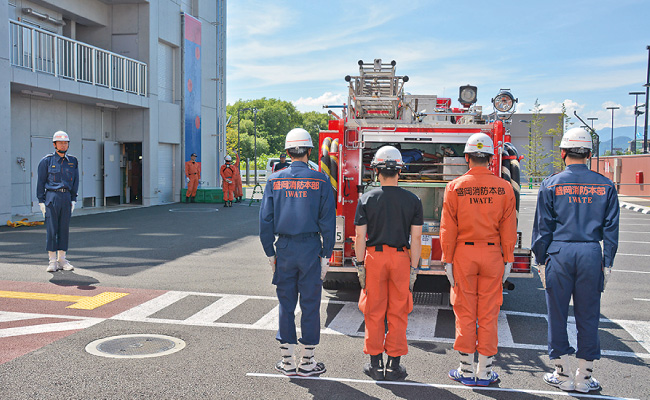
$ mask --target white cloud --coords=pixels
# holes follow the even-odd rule
[[[340,105],[347,102],[347,97],[341,93],[336,94],[331,92],[325,92],[320,96],[315,98],[313,97],[301,97],[297,100],[293,100],[292,103],[297,107],[299,111],[303,112],[310,111],[314,111],[323,112],[322,105]]]
[[[561,113],[563,103],[566,108],[566,114],[572,116],[574,111],[580,113],[584,110],[585,106],[573,100],[569,99],[566,99],[562,102],[556,102],[552,101],[548,103],[540,105],[543,113]]]

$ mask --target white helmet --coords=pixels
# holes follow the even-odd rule
[[[374,168],[392,170],[401,170],[404,165],[401,153],[398,149],[392,146],[387,145],[380,148],[375,154],[371,163],[371,167]]]
[[[53,138],[53,142],[61,141],[68,142],[70,141],[67,133],[63,131],[58,131],[54,133]]]
[[[473,154],[478,155],[482,154],[489,155],[494,155],[494,147],[492,139],[488,135],[484,133],[475,133],[469,137],[465,145],[464,154]]]
[[[309,148],[313,148],[311,136],[305,129],[299,128],[294,128],[287,134],[285,142],[285,150],[290,149],[295,149],[303,147]]]
[[[559,147],[562,149],[570,149],[574,152],[579,153],[586,153],[592,150],[592,137],[585,129],[581,128],[572,128],[566,132],[563,136]]]
[[[232,161],[232,157],[230,155],[226,155],[225,157],[225,161],[229,162]]]

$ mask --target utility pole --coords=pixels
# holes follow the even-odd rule
[[[617,106],[612,106],[614,107],[607,107],[607,109],[612,111],[612,128],[611,133],[610,152],[610,156],[613,156],[613,145],[614,121],[614,110],[621,108]]]
[[[649,105],[650,97],[649,99],[650,83],[650,45],[647,47],[648,53],[648,57],[647,78],[645,86],[646,90],[645,91],[645,119],[644,132],[643,151],[644,155],[648,153],[648,115]]]
[[[637,132],[637,128],[638,124],[637,123],[638,117],[640,114],[638,110],[639,106],[638,105],[638,96],[646,93],[642,92],[629,92],[630,95],[635,95],[635,109],[634,107],[635,122],[634,135],[633,140],[631,146],[631,150],[632,154],[636,154],[636,146]]]

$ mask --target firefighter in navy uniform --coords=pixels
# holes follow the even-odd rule
[[[280,161],[274,165],[273,170],[273,172],[276,172],[283,169],[288,167],[291,164],[286,161],[286,154],[281,154],[280,157]]]
[[[416,271],[420,260],[423,217],[422,203],[416,195],[398,186],[399,174],[404,165],[400,151],[392,146],[384,146],[375,153],[371,166],[378,175],[381,187],[363,194],[358,203],[355,218],[356,232],[355,247],[356,257],[355,261],[362,290],[358,306],[364,314],[365,328],[364,353],[370,355],[370,362],[364,366],[364,373],[376,380],[402,380],[407,375],[405,367],[400,364],[400,357],[409,353],[406,334],[409,313],[413,310],[412,290],[417,276]],[[385,367],[383,361],[384,351],[388,357]],[[385,320],[388,328],[386,333]]]
[[[468,386],[488,386],[498,380],[498,374],[491,370],[493,359],[498,350],[498,317],[503,298],[503,284],[511,271],[517,237],[516,230],[516,203],[513,189],[507,181],[495,175],[487,168],[494,153],[493,140],[485,133],[476,133],[469,137],[464,150],[465,158],[470,168],[468,172],[450,182],[445,189],[440,231],[440,240],[443,254],[442,258],[451,287],[450,300],[453,305],[456,329],[454,349],[459,351],[460,364],[458,369],[449,371],[449,378]],[[475,352],[478,352],[478,362],[474,371]]]
[[[592,151],[592,139],[589,133],[581,128],[573,128],[566,132],[561,141],[561,155],[567,166],[565,170],[544,180],[539,191],[532,235],[532,247],[538,266],[540,277],[545,288],[548,316],[548,342],[549,356],[555,367],[555,371],[544,376],[545,382],[566,391],[574,390],[585,393],[600,389],[600,383],[591,376],[594,360],[600,359],[600,345],[598,331],[601,292],[605,289],[612,267],[618,245],[619,213],[618,195],[614,185],[609,179],[588,169],[586,165]],[[572,297],[577,330],[577,351],[570,346],[567,333],[567,320],[570,301]],[[575,352],[579,366],[574,376],[570,367],[569,356]]]
[[[305,129],[295,128],[286,135],[285,148],[293,161],[291,166],[271,175],[266,185],[260,209],[260,239],[273,271],[273,278],[279,302],[279,327],[276,338],[280,343],[282,360],[275,365],[276,370],[286,375],[314,376],[325,372],[325,365],[314,360],[314,350],[320,339],[320,311],[322,284],[334,246],[335,232],[335,202],[329,180],[323,173],[311,170],[306,163],[313,148],[311,137]],[[301,321],[300,355],[297,364],[294,359],[294,349],[298,342],[294,314],[298,298],[302,312]]]
[[[66,258],[66,253],[68,249],[69,229],[71,215],[75,207],[79,180],[78,162],[76,158],[70,155],[66,154],[69,146],[69,135],[63,131],[57,131],[53,136],[53,143],[55,152],[44,157],[39,163],[37,171],[38,175],[37,182],[37,197],[41,211],[45,217],[46,231],[46,250],[48,251],[49,261],[47,272],[55,272],[59,270],[72,271],[73,267]]]

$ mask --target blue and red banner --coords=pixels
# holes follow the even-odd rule
[[[184,161],[190,161],[190,157],[193,152],[197,154],[197,162],[201,162],[201,22],[190,15],[183,13],[184,23],[184,74],[183,79],[184,85],[184,112],[185,136],[185,150]]]

